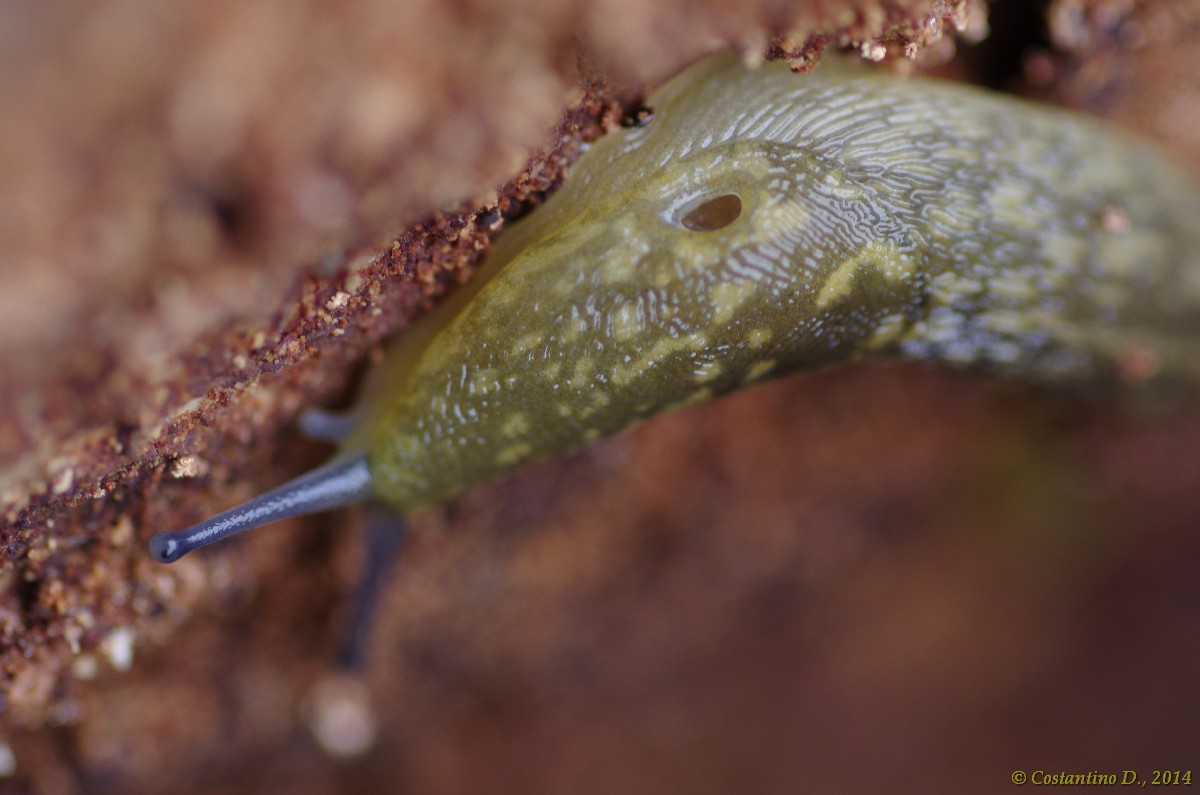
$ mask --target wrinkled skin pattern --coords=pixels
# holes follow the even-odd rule
[[[751,72],[727,56],[693,66],[650,97],[651,123],[606,135],[581,157],[563,187],[538,211],[504,235],[479,280],[395,346],[369,394],[345,454],[366,454],[376,495],[402,512],[437,502],[519,464],[572,450],[648,418],[782,373],[869,354],[896,354],[988,369],[1042,383],[1128,381],[1133,361],[1136,380],[1194,380],[1200,373],[1195,344],[1200,327],[1200,201],[1188,181],[1148,151],[1080,117],[957,86],[856,70],[830,59],[804,77],[773,63]]]

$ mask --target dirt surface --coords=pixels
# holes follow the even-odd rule
[[[990,9],[933,2],[705,3],[686,10],[653,0],[489,5],[411,1],[391,7],[209,2],[183,8],[130,0],[100,6],[0,8],[0,101],[11,110],[0,130],[0,536],[5,562],[0,600],[0,786],[28,792],[645,791],[1008,791],[1012,773],[1187,769],[1200,747],[1200,587],[1200,409],[1195,400],[1144,405],[1044,393],[919,365],[865,364],[786,380],[654,422],[568,460],[539,465],[419,517],[386,594],[363,677],[346,678],[333,665],[361,557],[360,515],[345,513],[291,521],[164,567],[145,556],[145,539],[228,507],[319,462],[329,450],[298,438],[293,419],[304,406],[345,404],[364,359],[468,274],[495,234],[552,189],[581,144],[615,124],[641,88],[721,45],[808,61],[829,44],[895,60],[1092,112],[1153,139],[1200,174],[1200,1],[1009,3]]]

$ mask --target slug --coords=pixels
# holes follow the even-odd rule
[[[542,207],[504,234],[475,279],[392,345],[348,421],[310,421],[318,436],[341,436],[340,451],[319,469],[190,529],[156,534],[149,543],[152,556],[165,563],[223,537],[275,519],[368,500],[406,516],[524,463],[572,451],[644,420],[785,373],[869,355],[897,355],[981,368],[1043,384],[1115,384],[1150,381],[1194,382],[1200,375],[1200,197],[1190,182],[1154,153],[1080,116],[965,87],[921,79],[901,79],[827,58],[815,72],[798,77],[781,63],[750,70],[730,55],[702,61],[649,96],[650,122],[610,133],[581,155],[563,186]]]

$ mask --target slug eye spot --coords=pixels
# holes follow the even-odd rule
[[[702,232],[719,230],[730,225],[740,216],[742,209],[742,202],[739,196],[731,193],[722,195],[705,201],[684,214],[680,219],[680,223],[689,230]]]

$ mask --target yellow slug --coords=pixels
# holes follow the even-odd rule
[[[390,348],[386,362],[372,376],[338,454],[326,466],[190,529],[153,536],[150,551],[164,563],[227,535],[279,518],[369,499],[407,515],[524,463],[574,450],[658,414],[778,375],[864,355],[893,354],[979,367],[1045,384],[1200,378],[1200,198],[1189,181],[1154,153],[1079,116],[960,86],[866,71],[829,59],[810,75],[798,76],[776,63],[752,71],[724,55],[699,63],[650,96],[651,122],[605,136],[580,158],[562,188],[504,237],[476,279]]]

